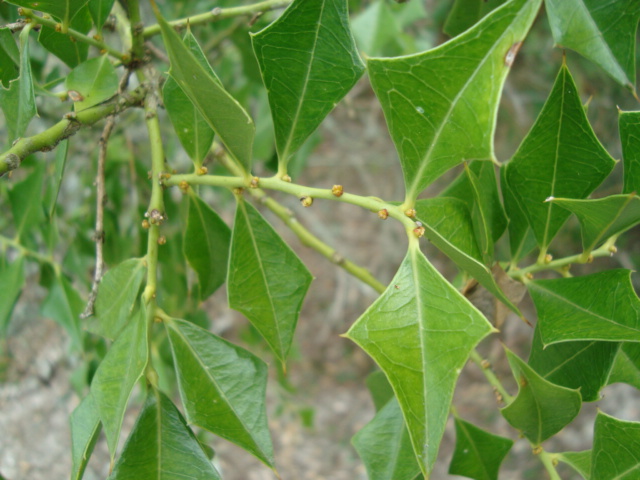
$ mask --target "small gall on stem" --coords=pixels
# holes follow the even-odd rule
[[[300,199],[300,201],[303,207],[310,207],[313,203],[313,198],[309,196],[301,196]]]
[[[549,264],[553,260],[553,256],[550,254],[546,254],[544,258],[544,263]]]
[[[616,252],[617,254],[617,247],[615,245],[611,245],[608,249],[609,252],[612,257]]]
[[[337,197],[341,197],[343,195],[344,191],[343,186],[341,185],[334,185],[331,190],[333,195]]]
[[[180,181],[178,185],[179,189],[185,194],[187,193],[190,187],[190,186],[187,181],[182,180],[184,181]]]
[[[539,455],[543,452],[543,448],[540,446],[536,446],[538,447],[533,448],[532,453],[535,455]]]
[[[285,175],[281,177],[282,181],[289,183],[291,183],[292,179],[289,175]]]
[[[407,217],[411,218],[415,218],[417,214],[416,210],[413,208],[409,208],[404,212]]]
[[[250,188],[252,188],[254,189],[259,187],[259,178],[257,177],[253,177],[251,180],[250,184]]]
[[[206,166],[202,166],[197,169],[196,174],[202,176],[202,175],[206,175],[208,173],[208,169]]]
[[[488,370],[491,366],[491,363],[486,359],[483,359],[481,363],[481,367],[486,370],[487,368]]]
[[[378,211],[377,214],[380,219],[385,220],[388,218],[389,214],[389,213],[387,209],[382,209]]]
[[[425,227],[421,226],[419,226],[413,229],[413,231],[414,235],[418,238],[420,238],[424,236],[425,232]]]

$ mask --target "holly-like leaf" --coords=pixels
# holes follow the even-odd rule
[[[30,121],[37,114],[29,51],[29,33],[32,27],[28,26],[20,33],[20,73],[19,77],[9,82],[9,89],[0,86],[0,106],[5,116],[5,123],[9,134],[6,143],[8,144],[17,138],[23,136]]]
[[[385,375],[381,370],[377,370],[367,376],[365,382],[372,398],[376,412],[382,409],[394,396],[393,389]]]
[[[559,198],[549,199],[552,203],[566,209],[577,216],[581,226],[583,250],[588,253],[612,236],[616,236],[640,224],[640,198],[632,193],[627,195],[614,195],[599,199],[579,200]]]
[[[20,256],[11,263],[4,266],[0,264],[0,338],[5,336],[9,325],[14,307],[19,297],[25,282],[24,269],[24,257]]]
[[[154,10],[171,64],[169,74],[173,77],[180,87],[227,148],[231,156],[248,172],[251,167],[252,149],[255,132],[255,126],[253,120],[240,104],[224,89],[215,76],[211,75],[207,68],[203,67],[190,49],[161,15],[158,10]]]
[[[123,262],[107,272],[103,277],[100,283],[95,304],[95,318],[88,327],[90,331],[106,338],[113,339],[117,337],[128,322],[134,308],[146,271],[143,259],[133,258]]]
[[[414,450],[426,478],[431,472],[444,430],[456,381],[471,351],[479,341],[494,329],[477,309],[440,275],[420,251],[416,240],[410,245],[408,253],[388,288],[353,325],[345,336],[353,340],[375,360],[387,376],[402,409]]]
[[[621,112],[619,114],[619,128],[623,154],[624,176],[624,182],[623,193],[627,193],[640,192],[640,111],[632,112]]]
[[[211,147],[215,133],[203,116],[180,87],[174,78],[169,76],[163,87],[163,98],[164,104],[175,131],[183,147],[197,168],[201,166],[204,158]],[[201,66],[206,69],[215,80],[219,81],[192,33],[188,30],[183,40]]]
[[[264,338],[279,360],[284,364],[290,348],[302,303],[312,279],[311,274],[296,255],[252,205],[239,198],[236,213],[231,243],[231,250],[227,283],[229,303],[230,307],[243,313]]]
[[[598,65],[619,83],[633,90],[635,86],[635,53],[636,33],[640,16],[640,4],[635,0],[617,0],[613,2],[603,2],[599,0],[546,0],[545,5],[555,42],[562,47],[574,50]]]
[[[112,9],[115,0],[89,0],[87,5],[92,18],[97,30],[100,32]]]
[[[369,480],[414,480],[421,471],[412,448],[411,442],[398,401],[393,396],[366,426],[362,428],[352,439],[352,443],[364,463]]]
[[[167,396],[157,390],[151,389],[144,406],[125,445],[121,456],[108,480],[157,479],[164,480],[220,480],[220,476],[203,450],[201,445],[176,407]]]
[[[455,0],[454,4],[447,18],[443,27],[443,32],[452,37],[458,35],[472,26],[479,20],[493,10],[504,3],[506,0]]]
[[[349,26],[347,0],[295,0],[275,22],[252,36],[252,43],[269,97],[275,132],[280,172],[286,172],[286,166],[290,158],[318,126],[326,116],[351,89],[364,72],[364,66],[358,55]]]
[[[579,277],[532,281],[527,283],[528,290],[535,304],[539,320],[540,337],[544,345],[574,340],[589,341],[629,341],[640,342],[640,302],[631,284],[630,271],[619,269],[599,272],[594,274]]]
[[[67,279],[62,275],[58,275],[55,279],[53,285],[50,287],[48,295],[42,304],[42,315],[51,318],[64,328],[70,337],[74,348],[78,350],[82,350],[82,335],[80,325],[80,315],[85,307],[85,302]]]
[[[509,240],[511,257],[511,261],[515,264],[523,257],[536,247],[536,240],[533,232],[528,223],[525,213],[520,206],[514,192],[508,182],[506,175],[506,168],[507,164],[503,164],[500,171],[501,181],[501,189],[504,200],[504,206],[508,221]]]
[[[72,456],[72,467],[71,480],[82,480],[84,471],[90,458],[98,438],[101,428],[100,418],[95,403],[91,394],[88,394],[74,410],[70,417],[71,440]]]
[[[63,24],[68,26],[71,21],[78,13],[90,0],[8,0],[8,3],[50,14]]]
[[[394,58],[368,59],[367,66],[373,88],[382,106],[389,129],[399,155],[404,175],[407,201],[413,202],[423,189],[446,171],[465,160],[481,159],[488,160],[494,158],[493,141],[497,109],[501,88],[520,44],[535,18],[541,2],[537,0],[514,0],[495,10],[473,28],[439,47],[419,54]]]
[[[555,458],[570,466],[585,479],[590,479],[592,450],[585,450],[587,451],[573,452],[566,452],[555,454]]]
[[[242,447],[270,467],[274,467],[273,449],[267,423],[265,400],[267,376],[267,365],[249,352],[185,320],[172,319],[165,322],[170,340],[175,363],[181,397],[188,421],[212,432]]]
[[[0,28],[0,81],[5,88],[8,88],[11,80],[13,80],[19,76],[20,54],[12,33],[9,28]]]
[[[20,238],[27,234],[44,220],[44,216],[42,200],[42,196],[44,176],[44,165],[41,164],[24,180],[14,185],[9,194],[16,233],[16,237]]]
[[[497,480],[500,465],[510,450],[514,442],[510,439],[498,436],[485,431],[457,417],[455,421],[456,435],[456,445],[449,469],[450,474],[463,476],[477,480]]]
[[[75,111],[81,111],[101,103],[107,100],[116,94],[118,87],[119,80],[114,68],[106,54],[102,56],[90,59],[79,65],[70,72],[65,81],[66,89],[77,92],[81,100],[73,102]]]
[[[38,39],[39,43],[50,52],[61,60],[68,66],[72,68],[76,67],[87,59],[89,48],[87,43],[79,41],[75,41],[68,35],[55,30],[56,29],[46,26],[42,26]],[[91,16],[87,8],[83,8],[73,19],[69,26],[80,33],[86,34],[91,30],[92,24]]]
[[[125,410],[135,384],[142,375],[147,364],[148,356],[148,329],[146,309],[142,306],[138,312],[117,338],[100,364],[93,378],[91,385],[91,393],[94,399],[105,433],[112,460],[115,455]]]
[[[572,421],[580,411],[582,401],[579,391],[556,385],[539,376],[534,370],[512,352],[506,349],[507,357],[513,374],[519,386],[518,394],[514,401],[500,411],[506,420],[515,428],[521,431],[524,436],[534,445],[538,445],[558,432]]]
[[[191,266],[197,273],[200,286],[200,299],[205,300],[223,284],[227,275],[227,266],[229,254],[231,231],[224,221],[195,193],[189,196],[189,208],[183,246],[185,256]]]
[[[578,342],[564,342],[544,347],[540,338],[539,328],[536,328],[528,364],[541,376],[552,383],[573,389],[579,389],[583,402],[596,401],[600,399],[599,391],[606,385],[620,345],[615,342],[582,341]]]
[[[614,361],[608,380],[608,384],[621,383],[626,383],[640,389],[640,343],[625,342],[621,344]]]
[[[570,215],[568,211],[544,200],[550,197],[585,198],[610,174],[615,162],[596,138],[588,121],[575,84],[567,67],[563,64],[551,92],[535,123],[506,168],[505,177],[513,197],[504,200],[515,200],[534,232],[538,245],[544,250]]]
[[[605,414],[599,410],[595,421],[594,432],[594,443],[592,453],[591,476],[592,480],[603,479],[632,480],[637,479],[640,471],[640,423],[620,420]]]

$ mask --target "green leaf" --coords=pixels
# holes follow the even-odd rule
[[[82,350],[82,336],[80,324],[80,315],[85,307],[85,302],[71,284],[64,276],[59,274],[56,277],[52,286],[50,287],[48,295],[42,304],[41,308],[43,316],[51,318],[64,328],[72,340],[73,349]]]
[[[511,257],[511,262],[516,265],[518,260],[526,255],[536,247],[536,239],[527,221],[525,212],[521,208],[517,201],[517,198],[506,177],[506,168],[507,164],[503,164],[500,171],[501,181],[501,188],[504,201],[504,206],[508,221],[509,240]]]
[[[475,24],[479,20],[493,10],[504,3],[506,0],[456,0],[447,18],[443,28],[444,33],[453,37],[463,32]]]
[[[114,68],[106,54],[102,56],[90,59],[79,65],[70,72],[66,79],[65,83],[67,90],[72,90],[78,93],[82,99],[74,103],[74,107],[75,111],[81,111],[104,102],[115,95],[117,91],[119,80]]]
[[[465,202],[457,198],[447,197],[433,197],[435,198],[417,200],[415,207],[418,217],[423,224],[428,224],[430,228],[439,233],[443,239],[464,254],[481,263],[482,257],[477,244],[470,212]]]
[[[619,128],[623,154],[624,176],[624,182],[623,193],[640,192],[640,112],[619,112]]]
[[[635,90],[635,47],[637,26],[640,19],[640,4],[635,0],[618,0],[611,2],[603,2],[599,0],[546,0],[545,5],[555,42],[562,47],[573,49],[602,68],[619,83]]]
[[[407,191],[407,200],[413,202],[423,189],[446,171],[465,160],[494,158],[493,143],[497,108],[501,89],[518,46],[525,36],[535,18],[541,2],[537,0],[514,0],[497,9],[469,31],[436,48],[420,54],[393,58],[369,59],[367,64],[373,88],[382,106],[390,132],[400,157]]]
[[[87,5],[92,18],[98,32],[100,32],[111,11],[115,0],[89,0]]]
[[[590,478],[591,466],[591,450],[585,450],[587,451],[573,452],[566,452],[555,454],[555,458],[570,466],[584,478],[588,480]]]
[[[50,14],[55,17],[59,21],[67,25],[82,8],[87,4],[89,0],[8,0],[8,3]]]
[[[583,341],[579,342],[564,342],[544,347],[540,335],[539,326],[535,331],[528,364],[541,376],[552,383],[573,389],[579,389],[583,403],[600,400],[599,391],[606,385],[619,347],[619,343],[611,342]]]
[[[100,364],[93,378],[91,385],[91,391],[104,429],[112,460],[115,455],[125,410],[135,384],[142,375],[146,367],[148,358],[148,321],[145,307],[141,307],[130,323],[125,328],[112,345],[107,354]]]
[[[255,124],[249,115],[237,101],[223,88],[217,79],[204,67],[200,63],[189,47],[183,42],[175,31],[156,10],[155,14],[161,29],[163,39],[171,64],[169,72],[189,99],[215,132],[227,148],[231,156],[248,172],[251,167],[252,146],[255,133]]]
[[[449,227],[443,228],[447,223],[438,224],[435,228],[430,224],[428,220],[422,221],[421,212],[424,212],[424,205],[429,205],[429,201],[418,200],[416,203],[416,209],[418,213],[418,218],[425,229],[425,235],[427,239],[450,258],[461,270],[465,271],[474,278],[509,308],[522,318],[524,318],[520,311],[499,287],[491,271],[488,267],[472,256],[460,247],[464,247],[464,239],[454,230],[449,230]],[[469,252],[473,253],[472,249],[469,245]],[[427,216],[430,216],[429,212],[427,207]],[[450,235],[449,239],[444,235]],[[466,239],[467,243],[471,239]],[[461,226],[462,229],[466,228]]]
[[[401,28],[392,11],[387,1],[383,0],[378,0],[367,7],[362,13],[355,17],[352,23],[352,28],[353,34],[359,49],[368,56],[384,56],[384,48],[396,39],[402,32]]]
[[[239,197],[237,207],[231,243],[231,250],[227,283],[229,306],[245,315],[264,338],[279,360],[284,364],[292,342],[302,303],[312,279],[311,274],[296,255],[259,213],[254,207]]]
[[[0,104],[5,116],[5,122],[9,135],[6,143],[8,144],[15,139],[23,136],[30,121],[37,114],[29,51],[29,33],[32,27],[28,26],[20,33],[20,76],[9,83],[9,89],[0,86]]]
[[[515,200],[534,232],[538,244],[544,251],[570,215],[568,211],[544,200],[550,197],[586,198],[610,173],[615,163],[595,136],[586,116],[575,84],[567,67],[562,65],[551,93],[535,123],[511,160],[506,166],[505,177]]]
[[[514,442],[510,439],[498,436],[485,431],[457,417],[455,421],[456,435],[456,445],[449,469],[449,474],[463,476],[477,480],[497,480],[500,465],[510,450]]]
[[[365,381],[373,400],[376,412],[377,412],[393,398],[394,398],[393,389],[389,383],[384,373],[380,370],[377,370],[368,375]]]
[[[69,140],[65,139],[58,144],[55,152],[54,171],[52,176],[53,188],[53,193],[51,197],[51,201],[47,210],[49,219],[52,219],[56,210],[58,197],[67,161],[68,153]]]
[[[595,421],[594,432],[594,442],[592,454],[591,477],[594,480],[602,479],[633,480],[637,479],[640,472],[640,423],[620,420],[605,414],[599,410]]]
[[[221,478],[206,455],[198,440],[178,410],[168,397],[158,390],[153,389],[149,391],[146,402],[124,447],[122,454],[108,480],[130,480],[147,479],[170,480],[217,480]]]
[[[72,460],[72,467],[71,480],[81,480],[98,438],[101,430],[101,426],[99,414],[92,395],[88,394],[74,410],[70,417]]]
[[[631,284],[630,271],[620,269],[599,272],[594,274],[579,277],[531,281],[526,284],[538,312],[540,335],[544,345],[574,340],[628,341],[640,342],[640,302]]]
[[[45,165],[41,164],[22,182],[15,184],[9,192],[9,197],[16,230],[16,238],[21,238],[44,220],[44,215],[42,201],[42,196],[44,176],[44,169]]]
[[[289,160],[333,108],[351,89],[364,72],[364,66],[358,55],[348,22],[347,0],[295,0],[279,18],[269,26],[252,36],[253,46],[268,93],[274,125],[279,162],[279,170],[286,172],[286,166]]]
[[[54,29],[46,26],[42,26],[38,40],[41,45],[71,68],[75,67],[86,60],[88,55],[89,47],[87,43],[79,41],[73,41],[69,35],[58,32]],[[69,26],[80,33],[86,34],[91,30],[92,24],[91,16],[87,8],[83,8],[73,19]]]
[[[88,327],[91,332],[110,339],[115,339],[128,322],[135,306],[142,283],[146,273],[146,268],[142,258],[133,258],[123,262],[105,274],[100,283],[94,309],[95,318]]]
[[[4,87],[9,87],[10,81],[15,79],[19,76],[20,54],[17,46],[10,29],[6,28],[0,28],[0,81]]]
[[[223,284],[227,275],[227,266],[229,254],[231,231],[224,221],[195,193],[189,196],[189,207],[183,247],[185,256],[192,268],[196,271],[200,285],[200,300],[205,300]]]
[[[636,343],[630,343],[626,342],[621,344],[614,361],[608,380],[608,384],[619,383],[626,383],[640,390],[640,344]]]
[[[370,422],[361,429],[352,439],[352,443],[364,463],[369,480],[413,480],[421,472],[415,456],[399,403],[393,396]]]
[[[558,432],[572,421],[580,411],[582,401],[579,391],[556,385],[544,379],[512,352],[506,348],[507,357],[514,376],[519,386],[518,396],[509,405],[501,410],[504,417],[513,427],[519,430],[535,447]]]
[[[388,288],[353,325],[345,336],[353,340],[375,360],[387,376],[401,407],[411,438],[413,447],[425,477],[431,472],[444,430],[457,378],[471,351],[479,341],[494,329],[473,305],[436,271],[420,251],[417,242],[411,244],[406,257]]]
[[[590,252],[609,238],[620,234],[640,224],[640,199],[633,193],[626,195],[614,195],[599,199],[579,200],[558,198],[548,199],[554,204],[566,209],[576,215],[581,225],[582,243],[584,252]]]
[[[188,421],[212,432],[244,448],[270,467],[274,466],[273,449],[267,423],[265,400],[267,376],[267,367],[265,363],[249,352],[185,320],[172,319],[165,322],[167,329],[175,362],[181,397]]]
[[[14,307],[19,297],[25,283],[24,268],[24,257],[20,256],[10,264],[0,265],[0,338],[5,337],[9,325]]]
[[[179,139],[183,147],[197,168],[201,166],[204,158],[211,147],[214,136],[214,132],[205,119],[188,97],[182,90],[174,78],[170,76],[166,81],[163,88],[163,99],[165,107]],[[207,70],[215,80],[219,81],[192,33],[188,30],[183,40],[201,66]]]

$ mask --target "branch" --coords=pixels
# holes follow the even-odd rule
[[[259,14],[271,10],[288,6],[292,0],[265,0],[254,4],[243,6],[227,8],[223,8],[217,7],[208,12],[169,22],[175,28],[186,28],[187,25],[195,25],[219,21],[228,18],[240,16],[247,16]],[[143,34],[145,39],[161,33],[159,25],[155,24],[144,29]]]
[[[126,64],[130,59],[128,55],[114,49],[107,44],[101,41],[70,28],[68,28],[66,33],[73,39],[93,46],[99,49],[101,53],[106,53]],[[22,7],[18,9],[18,13],[23,16],[32,23],[45,26],[53,29],[59,33],[61,30],[61,24],[50,18],[38,16],[30,9]]]
[[[33,136],[18,139],[10,149],[0,155],[0,177],[6,173],[17,168],[26,157],[38,151],[49,151],[55,148],[59,142],[75,134],[80,128],[89,126],[110,115],[117,114],[126,109],[133,106],[139,106],[147,94],[148,86],[142,85],[129,94],[118,97],[110,101],[76,113],[72,112],[65,114],[62,120],[46,130]]]

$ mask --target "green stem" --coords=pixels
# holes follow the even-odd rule
[[[106,53],[115,58],[124,62],[127,60],[127,56],[121,52],[114,49],[102,41],[84,34],[69,27],[65,33],[77,41],[88,44],[97,48],[102,52]],[[32,23],[48,27],[58,31],[63,27],[60,24],[51,18],[37,16],[31,9],[25,8],[19,8],[19,14],[30,20]]]
[[[583,253],[565,257],[547,262],[543,260],[524,268],[511,270],[507,273],[513,278],[523,280],[528,276],[541,271],[551,270],[562,271],[569,267],[572,264],[582,264],[589,263],[595,258],[610,256],[615,252],[614,246],[617,236],[610,238],[599,248],[591,252]]]
[[[195,25],[219,21],[228,18],[240,16],[254,15],[271,10],[284,7],[290,4],[292,0],[265,0],[254,4],[228,8],[223,8],[217,7],[208,12],[169,22],[169,24],[176,28],[184,28],[188,25]],[[159,25],[155,24],[144,29],[143,34],[144,38],[148,38],[160,33],[160,29]]]
[[[147,92],[147,87],[141,86],[128,95],[120,97],[117,101],[113,101],[95,106],[77,113],[67,113],[63,119],[51,127],[36,135],[19,139],[10,149],[0,155],[0,176],[17,168],[26,157],[38,151],[50,151],[61,141],[73,135],[82,127],[89,126],[106,117],[119,112],[131,106],[139,105]]]
[[[553,459],[553,455],[541,448],[541,451],[537,454],[548,473],[551,480],[562,480],[557,471],[554,464]]]
[[[488,364],[481,356],[475,348],[470,355],[470,359],[479,366],[487,380],[501,396],[505,404],[509,404],[513,401],[513,397],[509,394]]]
[[[21,255],[26,256],[32,258],[40,263],[45,263],[50,265],[58,275],[60,271],[60,267],[58,263],[56,263],[53,257],[44,255],[29,249],[25,247],[18,241],[2,235],[0,235],[0,245],[1,243],[5,249],[8,246],[13,248],[19,251]]]
[[[142,60],[144,56],[144,38],[143,34],[144,28],[144,24],[141,17],[140,12],[139,0],[128,0],[127,4],[128,8],[128,14],[132,41],[131,54],[131,58],[134,63]]]
[[[164,166],[164,152],[157,112],[157,98],[153,93],[145,97],[145,116],[149,137],[151,152],[152,172],[151,176],[152,186],[151,199],[147,213],[150,225],[148,233],[148,242],[146,259],[147,265],[147,280],[142,299],[155,311],[155,306],[150,303],[156,297],[157,283],[158,251],[160,235],[160,226],[166,218],[164,207],[163,190],[161,182]]]

